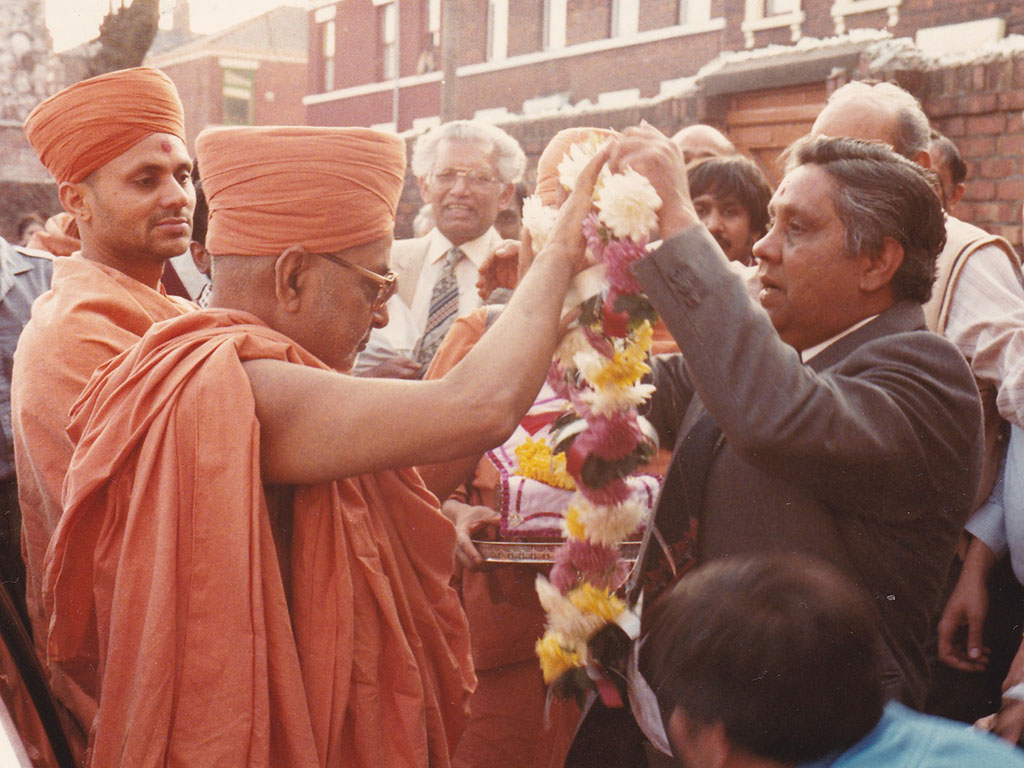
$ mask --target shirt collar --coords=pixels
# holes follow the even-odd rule
[[[496,230],[491,226],[483,235],[471,241],[466,242],[459,247],[470,261],[479,269],[496,243],[501,239]],[[432,263],[440,261],[453,246],[449,240],[435,227],[428,236],[427,262]]]
[[[801,352],[801,358],[802,362],[806,363],[837,341],[862,327],[872,320],[879,316],[876,314],[865,318],[826,340]]]

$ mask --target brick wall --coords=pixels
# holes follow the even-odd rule
[[[923,72],[886,71],[878,74],[894,79],[920,98],[923,106],[937,128],[951,138],[960,150],[968,167],[967,190],[955,211],[956,216],[1006,238],[1021,250],[1021,206],[1024,196],[1024,52],[1020,56]]]

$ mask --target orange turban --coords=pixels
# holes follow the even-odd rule
[[[391,235],[397,203],[405,181],[405,142],[397,136],[363,128],[289,127],[216,128],[204,130],[196,140],[197,158],[209,211],[206,246],[213,255],[275,255],[296,244],[313,253],[335,253]]]
[[[183,108],[174,84],[166,74],[153,68],[141,67],[108,73],[74,84],[42,102],[30,113],[25,123],[25,133],[43,164],[58,182],[78,182],[154,133],[167,133],[185,141],[184,116]]]
[[[559,202],[559,179],[558,166],[572,145],[582,142],[591,137],[595,137],[599,141],[616,136],[616,131],[587,127],[575,127],[561,130],[553,137],[543,151],[538,161],[535,194],[539,196],[542,203],[547,206],[557,206]]]

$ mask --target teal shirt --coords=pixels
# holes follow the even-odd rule
[[[855,745],[839,755],[831,755],[817,762],[803,764],[800,768],[1024,768],[1024,752],[993,736],[960,723],[918,713],[896,702],[891,702],[886,705],[882,718],[872,731]]]

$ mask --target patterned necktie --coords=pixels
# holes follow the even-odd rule
[[[457,315],[459,297],[455,271],[456,265],[464,254],[459,248],[453,247],[446,254],[446,258],[432,292],[425,329],[413,353],[414,359],[425,367],[430,363],[437,349]]]

